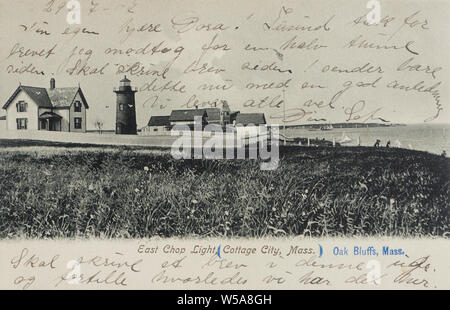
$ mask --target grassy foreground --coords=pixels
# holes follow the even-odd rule
[[[138,238],[156,236],[202,236],[253,237],[294,235],[323,236],[445,236],[449,231],[450,159],[422,152],[398,149],[378,149],[358,147],[326,148],[289,147],[281,150],[281,163],[276,171],[261,171],[256,160],[174,160],[170,155],[144,154],[121,148],[114,151],[82,150],[54,154],[24,151],[8,151],[4,148],[0,154],[0,238],[52,238],[65,237]]]

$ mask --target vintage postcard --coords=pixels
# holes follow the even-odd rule
[[[0,0],[0,288],[8,290],[246,290],[246,294],[226,295],[213,299],[180,295],[176,303],[209,306],[216,304],[270,304],[271,296],[251,294],[250,290],[369,290],[387,289],[426,290],[449,289],[450,99],[449,56],[450,0],[439,0],[113,0]]]

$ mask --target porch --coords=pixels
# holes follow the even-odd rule
[[[50,131],[61,131],[61,122],[62,116],[59,115],[53,112],[43,112],[39,117],[39,130]]]

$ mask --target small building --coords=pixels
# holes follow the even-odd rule
[[[141,129],[140,134],[143,135],[164,134],[166,134],[171,131],[170,116],[151,116],[151,117],[147,125]]]
[[[56,88],[55,78],[50,79],[50,88],[44,88],[19,85],[15,91],[4,105],[3,108],[6,112],[6,126],[7,130],[37,130],[52,131],[75,132],[86,132],[86,112],[89,107],[85,97],[80,87],[76,87]]]
[[[257,126],[262,125],[266,125],[266,121],[264,113],[239,113],[236,118],[235,123],[236,126],[240,125],[244,126],[253,125]]]
[[[237,134],[246,139],[252,137],[256,139],[261,133],[261,126],[265,126],[263,127],[266,128],[266,121],[264,113],[239,113],[236,118],[235,122],[235,126]]]
[[[216,103],[213,107],[207,108],[200,108],[181,110],[174,110],[170,116],[170,121],[171,125],[183,124],[194,125],[194,116],[202,116],[202,125],[217,125],[224,129],[226,125],[232,124],[235,122],[237,115],[241,112],[237,111],[231,111],[226,101],[222,99],[222,107],[218,108]]]
[[[226,100],[221,100],[221,104],[223,106],[219,109],[216,103],[213,108],[204,108],[204,109],[207,113],[207,123],[210,124],[216,124],[221,126],[224,127],[229,124],[233,124],[236,119],[237,115],[241,112],[237,111],[231,111],[228,104]]]

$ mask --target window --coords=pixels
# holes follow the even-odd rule
[[[23,101],[19,101],[16,106],[17,110],[17,112],[27,112],[27,103]]]
[[[45,130],[47,126],[47,121],[45,120],[41,120],[41,129]]]
[[[82,105],[80,101],[75,101],[74,107],[74,111],[77,112],[81,112],[82,110]]]
[[[74,128],[77,129],[81,129],[82,127],[82,118],[74,118]]]
[[[158,128],[154,128],[153,131],[156,132],[158,131]]]
[[[26,130],[27,128],[27,118],[18,118],[17,120],[16,118],[17,128],[19,130]]]
[[[120,111],[124,111],[124,104],[119,104],[119,109]]]

